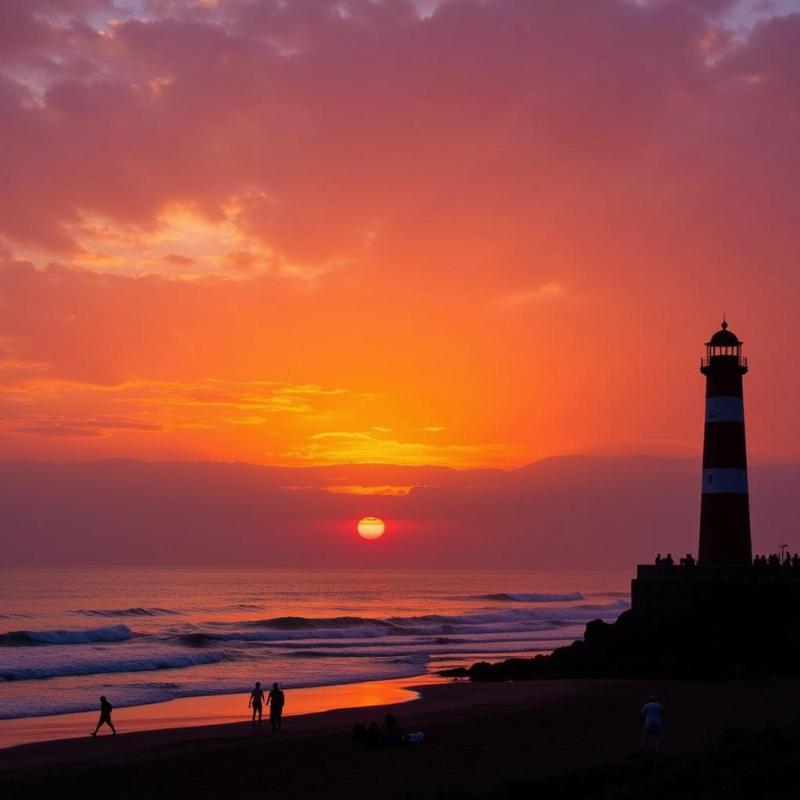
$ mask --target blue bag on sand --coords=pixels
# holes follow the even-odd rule
[[[424,732],[416,732],[408,734],[408,742],[420,742],[424,741]]]

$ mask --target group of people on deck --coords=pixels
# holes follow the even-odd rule
[[[675,563],[671,553],[667,553],[663,558],[659,552],[655,559],[655,564],[658,566],[673,566]],[[696,562],[691,553],[687,553],[684,557],[680,558],[679,563],[680,566],[685,566],[692,567],[696,565]]]
[[[270,721],[273,731],[280,731],[281,727],[283,710],[285,703],[285,697],[284,693],[276,681],[267,696],[262,689],[260,682],[256,682],[254,687],[250,694],[248,708],[252,708],[252,719],[253,723],[262,721],[263,707],[265,702],[269,706],[270,714]]]
[[[800,572],[800,553],[792,553],[788,550],[782,554],[773,553],[769,555],[755,555],[752,564],[756,569],[765,570],[791,569],[795,572]],[[655,565],[671,567],[675,564],[672,554],[668,552],[665,557],[658,553],[655,558]],[[690,553],[679,559],[679,566],[694,567],[698,563]]]
[[[782,556],[776,553],[768,555],[756,555],[753,560],[753,566],[757,569],[762,569],[776,570],[781,569],[786,570],[790,569],[795,572],[800,571],[800,553],[792,553],[787,550]]]

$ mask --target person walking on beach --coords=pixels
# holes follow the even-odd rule
[[[256,714],[258,717],[258,721],[261,722],[262,716],[264,697],[264,693],[261,687],[261,683],[257,681],[249,696],[248,708],[252,708],[252,721],[256,722]]]
[[[644,728],[640,748],[642,752],[646,752],[653,751],[660,754],[662,748],[664,732],[663,719],[663,708],[655,696],[650,696],[643,707],[641,712],[644,717]]]
[[[101,726],[104,724],[108,725],[111,729],[113,734],[117,734],[115,728],[111,720],[112,704],[107,700],[106,696],[100,696],[100,717],[95,729],[91,734],[91,736],[96,737]]]
[[[285,702],[285,697],[284,692],[280,689],[279,684],[275,682],[272,689],[269,693],[267,701],[270,707],[270,720],[273,731],[281,731],[281,726],[283,709]]]

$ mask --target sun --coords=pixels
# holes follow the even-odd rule
[[[360,520],[357,525],[357,531],[360,536],[367,540],[372,540],[380,538],[385,533],[385,526],[382,520],[373,516],[368,516]]]

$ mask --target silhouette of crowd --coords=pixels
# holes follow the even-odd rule
[[[766,571],[770,572],[787,571],[800,575],[800,553],[793,553],[786,551],[782,558],[780,554],[774,553],[767,555],[756,555],[753,560],[753,565],[757,571]]]
[[[789,550],[782,555],[775,553],[764,555],[756,555],[753,559],[753,566],[757,571],[772,572],[789,572],[800,576],[800,552],[792,554]],[[671,553],[667,553],[665,557],[658,553],[654,562],[656,566],[671,567],[675,566],[675,562]],[[692,554],[688,553],[679,559],[678,566],[683,567],[694,567],[698,564]]]
[[[670,567],[675,565],[673,557],[671,553],[667,553],[663,558],[659,552],[655,559],[655,564],[658,566],[666,566]],[[679,566],[692,567],[696,565],[696,561],[691,553],[687,553],[686,556],[680,558],[679,562]]]

